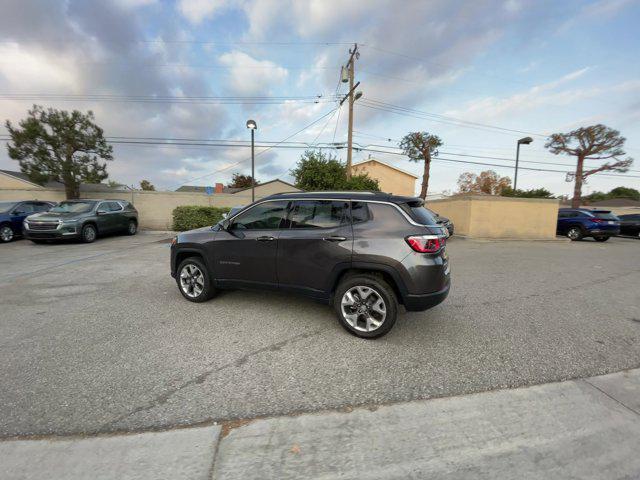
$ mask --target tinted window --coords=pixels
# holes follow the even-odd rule
[[[318,201],[301,201],[295,202],[289,216],[290,228],[329,228],[336,227],[342,224],[345,219],[345,215],[348,210],[348,202],[342,201],[316,200]]]
[[[246,212],[237,216],[233,222],[233,228],[238,229],[258,230],[259,229],[275,229],[279,228],[282,219],[286,213],[288,201],[275,201],[273,202],[267,202],[257,205]]]
[[[48,211],[51,207],[51,205],[46,203],[38,203],[36,204],[35,205],[35,211],[37,212],[41,212]]]
[[[570,217],[570,212],[562,211],[560,211],[558,215],[559,218],[566,218]]]
[[[437,222],[433,215],[425,208],[420,206],[421,207],[410,207],[411,215],[416,222],[425,225],[435,225]]]
[[[108,202],[107,206],[108,206],[110,211],[120,211],[122,210],[122,206],[119,203],[115,202]]]
[[[34,204],[30,203],[22,203],[16,207],[16,212],[28,213],[32,213],[35,211]]]
[[[611,220],[618,220],[618,217],[609,212],[593,212],[593,216],[600,219]]]
[[[365,222],[365,221],[369,220],[370,216],[368,207],[365,202],[352,202],[351,207],[351,214],[353,223]]]
[[[84,202],[80,201],[76,202],[65,202],[60,203],[52,208],[51,208],[50,212],[65,213],[69,212],[74,213],[82,213],[91,211],[96,202]]]

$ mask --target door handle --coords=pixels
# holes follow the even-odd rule
[[[327,237],[323,238],[324,241],[335,242],[347,241],[346,240],[348,239],[346,237],[338,236],[329,236],[331,237]]]
[[[257,241],[265,242],[266,241],[272,241],[276,239],[272,236],[261,236],[256,238]]]

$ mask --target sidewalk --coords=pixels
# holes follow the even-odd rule
[[[531,478],[627,479],[640,478],[640,369],[602,376],[516,389],[358,409],[347,412],[329,412],[230,423],[223,426],[194,427],[161,432],[73,439],[9,440],[0,442],[0,479],[281,479],[302,478],[343,479],[472,478],[476,479]]]

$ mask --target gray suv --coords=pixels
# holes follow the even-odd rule
[[[24,236],[34,242],[39,243],[46,241],[66,239],[79,239],[86,243],[91,243],[100,235],[115,233],[125,233],[129,235],[135,235],[138,227],[138,213],[130,202],[119,200],[100,200],[82,199],[63,201],[46,212],[28,216],[24,221],[23,226]]]
[[[395,324],[399,304],[412,311],[425,310],[440,303],[447,297],[450,286],[450,269],[445,247],[447,232],[424,207],[422,199],[372,192],[307,192],[272,195],[249,205],[217,225],[182,233],[173,240],[171,250],[171,272],[182,295],[189,301],[202,302],[212,297],[219,288],[262,288],[299,293],[333,305],[344,328],[359,337],[372,338],[386,334]]]

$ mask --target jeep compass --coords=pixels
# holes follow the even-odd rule
[[[367,338],[378,337],[388,332],[395,323],[399,304],[409,311],[425,310],[442,302],[448,294],[450,286],[450,269],[445,247],[447,232],[423,206],[423,199],[373,192],[307,192],[277,194],[259,200],[228,217],[218,225],[181,233],[173,240],[171,248],[171,272],[182,295],[189,301],[200,302],[210,299],[221,288],[263,288],[298,293],[333,305],[342,326],[355,335]]]

